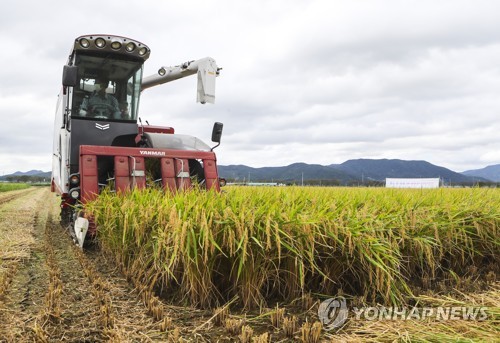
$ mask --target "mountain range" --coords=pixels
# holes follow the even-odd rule
[[[469,184],[479,182],[500,182],[500,164],[488,166],[482,169],[470,170],[460,173],[423,161],[414,161],[394,159],[353,159],[340,164],[322,165],[317,164],[295,163],[287,166],[254,168],[244,165],[218,165],[219,175],[229,181],[242,182],[269,182],[300,183],[304,181],[311,183],[330,184],[377,183],[384,182],[386,178],[441,178],[445,184]],[[23,176],[49,178],[52,173],[39,170],[31,170],[27,172],[18,172],[0,177],[1,180],[5,180],[10,176],[19,177]]]
[[[447,184],[482,182],[495,181],[480,175],[482,169],[478,170],[471,174],[465,175],[443,167],[437,166],[425,161],[412,161],[393,159],[358,159],[347,161],[341,164],[333,164],[326,166],[314,164],[296,163],[282,167],[270,167],[254,168],[242,165],[219,166],[219,172],[221,177],[238,182],[246,182],[250,181],[259,182],[283,182],[287,183],[316,180],[336,180],[341,184],[347,184],[355,182],[384,182],[386,178],[441,178]],[[495,170],[500,173],[500,165]]]
[[[369,179],[379,181],[385,181],[386,178],[441,178],[447,183],[465,183],[473,181],[469,177],[443,167],[437,166],[425,161],[410,161],[394,159],[381,159],[377,160],[371,159],[359,159],[355,160],[349,160],[339,165],[331,165],[329,166],[356,176],[362,179]]]
[[[14,177],[19,178],[24,176],[25,177],[33,177],[46,178],[50,180],[51,174],[51,172],[45,172],[41,170],[31,170],[26,172],[16,171],[15,173],[6,175],[0,176],[0,180],[6,180],[10,177]]]
[[[305,180],[337,180],[342,183],[358,180],[356,176],[337,169],[326,166],[315,164],[295,163],[287,166],[277,167],[270,167],[254,168],[243,165],[218,166],[220,176],[229,180],[244,182],[249,182],[253,181],[258,182],[266,181],[285,182],[295,182]]]
[[[481,169],[464,171],[462,174],[473,177],[480,177],[496,182],[500,182],[500,164],[496,164],[496,165],[487,166],[487,167]]]

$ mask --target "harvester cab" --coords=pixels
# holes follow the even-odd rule
[[[161,67],[157,74],[143,78],[143,66],[150,54],[149,47],[138,41],[124,37],[107,35],[85,35],[75,39],[67,62],[63,69],[62,88],[56,107],[53,149],[52,190],[61,195],[61,220],[63,224],[75,228],[77,238],[81,246],[86,235],[95,235],[95,226],[85,218],[80,208],[98,195],[102,188],[106,186],[117,192],[124,192],[133,188],[143,188],[150,184],[161,185],[164,189],[175,192],[195,186],[220,191],[220,183],[213,148],[195,137],[176,133],[172,127],[145,125],[138,123],[139,98],[145,89],[191,75],[197,75],[197,101],[203,104],[215,102],[215,79],[220,70],[215,61],[210,57],[183,63],[174,67]],[[212,134],[215,143],[219,144],[223,124],[215,122]]]

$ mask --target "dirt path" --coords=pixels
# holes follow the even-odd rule
[[[98,251],[84,253],[74,245],[69,237],[56,221],[58,209],[57,198],[46,189],[40,188],[4,195],[0,199],[0,342],[106,342],[135,342],[168,341],[168,334],[161,330],[162,322],[140,299],[138,295],[121,274],[114,269],[111,261],[107,261]]]

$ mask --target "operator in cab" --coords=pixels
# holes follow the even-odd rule
[[[121,119],[121,111],[117,99],[113,95],[105,93],[110,81],[106,79],[102,78],[95,80],[95,90],[90,97],[84,99],[79,112],[80,116],[108,119]]]

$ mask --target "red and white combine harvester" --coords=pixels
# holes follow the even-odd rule
[[[54,133],[52,179],[52,191],[61,195],[61,221],[71,232],[82,247],[85,238],[96,234],[95,224],[82,214],[85,203],[96,198],[105,185],[120,193],[135,188],[144,188],[148,182],[161,185],[165,190],[174,191],[190,188],[195,182],[198,187],[220,191],[220,185],[214,148],[219,145],[222,132],[222,123],[214,123],[211,140],[218,144],[212,148],[194,136],[173,133],[174,129],[170,127],[143,125],[138,116],[138,108],[141,92],[145,89],[191,75],[197,75],[197,101],[203,104],[215,102],[215,78],[220,73],[214,59],[208,58],[187,62],[178,66],[160,68],[157,75],[142,77],[144,63],[150,55],[149,47],[138,41],[120,36],[104,35],[86,35],[76,38],[67,63],[63,68],[62,88],[57,104]]]

